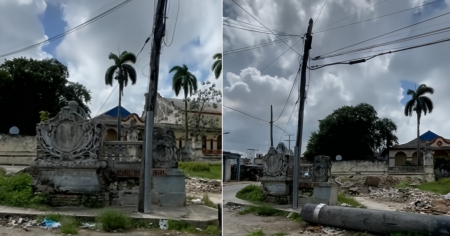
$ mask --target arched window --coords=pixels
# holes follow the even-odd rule
[[[205,150],[207,149],[207,140],[205,135],[203,135],[202,138],[202,149]]]
[[[222,150],[222,135],[219,135],[217,138],[217,148],[218,150]]]

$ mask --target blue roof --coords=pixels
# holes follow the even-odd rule
[[[421,139],[419,140],[426,141],[430,141],[436,138],[438,135],[430,131],[427,131],[427,132],[423,134],[419,137]]]
[[[115,107],[104,113],[105,114],[113,117],[117,117],[118,115],[118,106]],[[120,107],[120,114],[122,118],[127,117],[132,114],[129,111],[122,107]]]

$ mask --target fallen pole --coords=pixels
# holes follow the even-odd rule
[[[317,224],[336,227],[369,232],[376,233],[383,235],[388,235],[394,232],[408,232],[417,233],[425,235],[435,235],[446,236],[450,235],[450,216],[438,215],[430,215],[390,211],[374,210],[347,207],[329,206],[322,204],[305,204],[302,208],[300,216],[304,221]]]

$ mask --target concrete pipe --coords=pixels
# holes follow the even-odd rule
[[[311,223],[355,230],[371,232],[383,235],[388,235],[393,232],[408,232],[419,233],[425,235],[429,235],[450,236],[450,217],[446,216],[430,215],[390,211],[374,210],[347,207],[329,206],[322,204],[306,204],[302,207],[301,216],[303,220]]]

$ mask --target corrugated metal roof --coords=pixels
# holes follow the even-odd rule
[[[118,106],[115,107],[104,113],[103,114],[118,118]],[[121,117],[127,117],[132,114],[129,111],[122,107],[120,107],[120,113]]]

